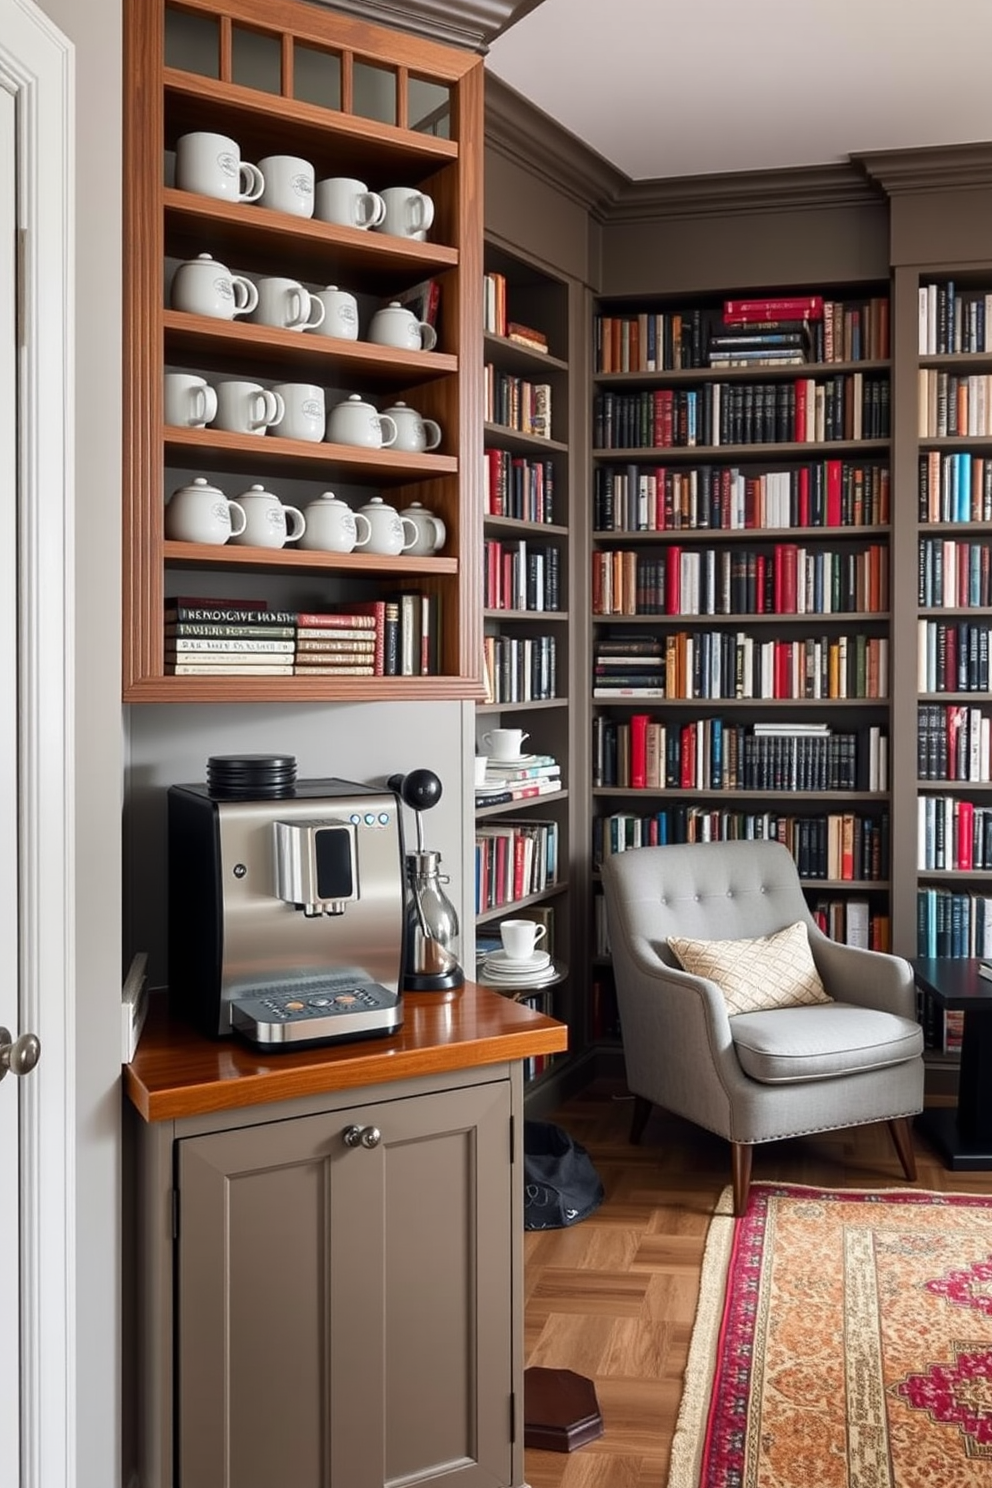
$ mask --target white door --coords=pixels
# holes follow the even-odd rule
[[[17,762],[16,523],[16,390],[15,315],[16,299],[15,102],[9,91],[0,87],[0,1021],[16,1038],[20,1032],[18,989],[18,901],[16,779]],[[19,1218],[19,1082],[9,1077],[0,1084],[0,1277],[7,1297],[13,1301],[20,1297]],[[0,1327],[0,1455],[6,1472],[10,1464],[19,1465],[19,1343],[18,1308],[13,1307],[8,1326]]]
[[[0,1040],[0,1321],[0,1484],[7,1488],[71,1488],[76,1482],[71,1443],[74,1378],[72,1246],[72,946],[73,860],[67,762],[71,755],[71,583],[70,576],[72,480],[69,439],[71,396],[71,159],[68,142],[72,103],[71,48],[31,0],[0,0],[0,1024],[11,1036]],[[16,1074],[27,1033],[39,1034],[46,1055],[36,1069]],[[53,916],[45,901],[50,890],[60,908]]]

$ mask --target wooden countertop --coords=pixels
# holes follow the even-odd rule
[[[124,1067],[125,1091],[145,1121],[174,1119],[491,1064],[566,1050],[568,1026],[471,982],[457,992],[404,994],[404,1027],[390,1036],[302,1051],[263,1055],[233,1038],[212,1041],[169,1014],[167,995],[153,993],[146,1024],[134,1060]]]

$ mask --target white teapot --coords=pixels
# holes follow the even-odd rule
[[[253,281],[235,274],[208,253],[201,253],[194,259],[183,262],[176,270],[171,287],[171,302],[173,308],[189,313],[226,319],[251,313],[258,305],[258,290]]]
[[[432,419],[424,418],[414,409],[402,401],[398,401],[385,412],[394,422],[397,429],[395,448],[413,452],[422,452],[435,449],[440,445],[442,434],[439,424]]]
[[[359,394],[353,394],[330,409],[327,421],[327,439],[331,442],[376,448],[386,447],[394,444],[397,436],[397,428],[393,419],[385,414],[380,415],[372,404],[363,400]]]
[[[177,489],[170,498],[165,508],[165,536],[169,539],[218,545],[224,544],[233,536],[238,536],[246,529],[247,517],[244,509],[238,502],[230,501],[219,488],[212,485],[203,477],[196,477],[191,484]]]
[[[367,516],[360,512],[356,514],[348,505],[331,491],[326,491],[304,508],[306,529],[301,540],[301,547],[314,550],[350,553],[359,541],[359,530],[364,527],[361,543],[366,546],[371,535],[371,524]]]
[[[363,540],[359,538],[356,547],[366,547],[369,552],[385,555],[394,555],[410,550],[419,536],[418,528],[412,520],[399,514],[395,508],[384,502],[382,496],[375,496],[359,509],[355,516],[364,516],[369,524],[369,535]]]
[[[437,332],[430,324],[418,320],[416,316],[397,301],[393,301],[372,315],[366,338],[372,342],[407,350],[433,350],[437,343]]]
[[[440,551],[446,539],[446,528],[442,519],[431,512],[419,502],[414,501],[400,513],[401,518],[411,521],[417,530],[417,537],[413,544],[405,550],[412,555],[428,555]]]
[[[243,531],[232,536],[235,545],[257,546],[271,548],[281,548],[288,542],[302,538],[306,529],[306,521],[302,512],[295,507],[282,503],[277,496],[266,490],[260,483],[239,494],[238,503],[245,511],[246,523]]]

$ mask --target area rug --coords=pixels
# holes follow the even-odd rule
[[[830,1190],[755,1182],[744,1217],[733,1220],[731,1189],[724,1191],[707,1235],[700,1294],[672,1453],[668,1488],[977,1488],[992,1485],[992,1197],[908,1190]]]

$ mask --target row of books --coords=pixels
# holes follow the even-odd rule
[[[852,813],[807,817],[774,813],[748,813],[685,805],[665,808],[645,816],[625,811],[593,819],[593,862],[599,866],[605,856],[637,846],[748,840],[775,840],[789,848],[802,879],[855,883],[887,881],[889,874],[889,821],[887,815],[877,819]]]
[[[625,467],[597,465],[593,474],[593,525],[595,532],[721,529],[726,530],[877,526],[889,523],[891,482],[888,466],[876,463],[861,464],[837,459],[830,459],[767,472],[707,464],[677,469],[628,463]]]
[[[647,311],[598,315],[594,322],[595,371],[600,374],[691,369],[705,366],[714,342],[736,330],[744,336],[802,334],[807,359],[816,363],[889,358],[889,300],[886,295],[846,302],[811,296],[769,298],[747,302],[729,301],[719,310],[696,307],[666,311]],[[750,306],[744,311],[726,309],[726,304]]]
[[[962,374],[922,367],[919,371],[918,434],[921,438],[961,436],[984,436],[992,433],[992,374]]]
[[[992,461],[969,451],[946,452],[937,450],[923,451],[919,457],[918,514],[920,522],[992,522]]]
[[[522,765],[508,764],[492,759],[488,760],[485,781],[475,787],[475,808],[506,804],[521,800],[534,800],[562,792],[561,766],[554,756],[547,754],[536,754],[528,757],[527,763]]]
[[[512,821],[501,817],[498,822],[477,825],[475,833],[475,914],[479,915],[542,892],[558,881],[559,828],[557,821],[532,819]]]
[[[554,635],[520,637],[500,634],[485,636],[483,640],[483,671],[484,701],[492,705],[551,700],[557,696],[557,641]]]
[[[951,1056],[960,1056],[963,1037],[964,1011],[946,1009],[938,1005],[932,997],[921,989],[918,994],[918,1019],[923,1030],[925,1048]]]
[[[522,538],[510,540],[486,539],[483,544],[483,601],[486,609],[542,612],[560,610],[560,548],[555,543],[538,543]]]
[[[917,679],[919,693],[959,692],[988,692],[990,683],[989,654],[992,623],[969,620],[950,621],[919,619],[918,624]]]
[[[217,599],[194,596],[167,598],[165,606],[164,647],[165,671],[174,675],[329,675],[374,676],[429,675],[439,670],[437,650],[439,635],[437,605],[435,597],[412,592],[386,599],[351,603],[325,611],[272,610],[264,599]]]
[[[721,446],[850,441],[889,438],[890,426],[889,378],[856,372],[817,379],[809,377],[773,382],[709,383],[700,388],[661,389],[624,393],[607,390],[596,393],[593,411],[593,441],[598,450],[645,448],[716,448]]]
[[[552,390],[549,383],[533,383],[524,378],[501,371],[486,363],[484,379],[484,418],[487,423],[496,424],[527,435],[550,438],[552,429]]]
[[[504,337],[510,341],[540,353],[547,353],[549,349],[548,338],[543,331],[531,325],[508,319],[508,286],[506,276],[495,271],[483,274],[483,304],[484,330],[489,333]]]
[[[798,699],[879,699],[888,696],[889,638],[864,634],[806,637],[788,641],[767,640],[741,632],[713,631],[678,631],[644,643],[637,653],[620,650],[625,642],[599,641],[594,648],[593,699],[603,701],[657,697],[672,700],[727,699],[793,700]]]
[[[666,760],[666,779],[672,779],[672,789],[714,791],[848,791],[885,792],[888,787],[888,737],[879,725],[863,725],[854,730],[833,732],[827,725],[781,724],[739,724],[715,717],[672,726],[658,755]],[[677,742],[678,776],[673,765],[669,774],[669,751],[675,752]]]
[[[919,285],[919,316],[918,349],[920,355],[936,355],[982,353],[992,350],[992,289],[959,286],[952,279],[941,282],[933,281]]]
[[[917,891],[917,954],[922,957],[992,957],[992,895],[940,886],[921,886]]]
[[[957,797],[921,795],[918,799],[918,831],[917,868],[921,871],[966,871],[992,869],[992,806],[987,806]]]
[[[485,451],[486,469],[487,515],[505,517],[541,524],[554,522],[554,463],[550,460],[534,460],[512,454],[506,450],[490,447]]]
[[[920,703],[918,707],[917,772],[919,780],[934,781],[966,781],[980,783],[992,783],[992,719],[978,707],[961,704]]]
[[[989,606],[992,602],[992,549],[988,543],[922,537],[918,544],[919,564],[918,602],[921,607],[965,608]]]
[[[888,549],[876,543],[859,550],[810,550],[796,543],[777,543],[772,550],[695,548],[687,551],[673,542],[658,556],[627,549],[600,550],[592,554],[592,611],[594,615],[664,614],[668,615],[827,614],[882,612],[889,607]]]

